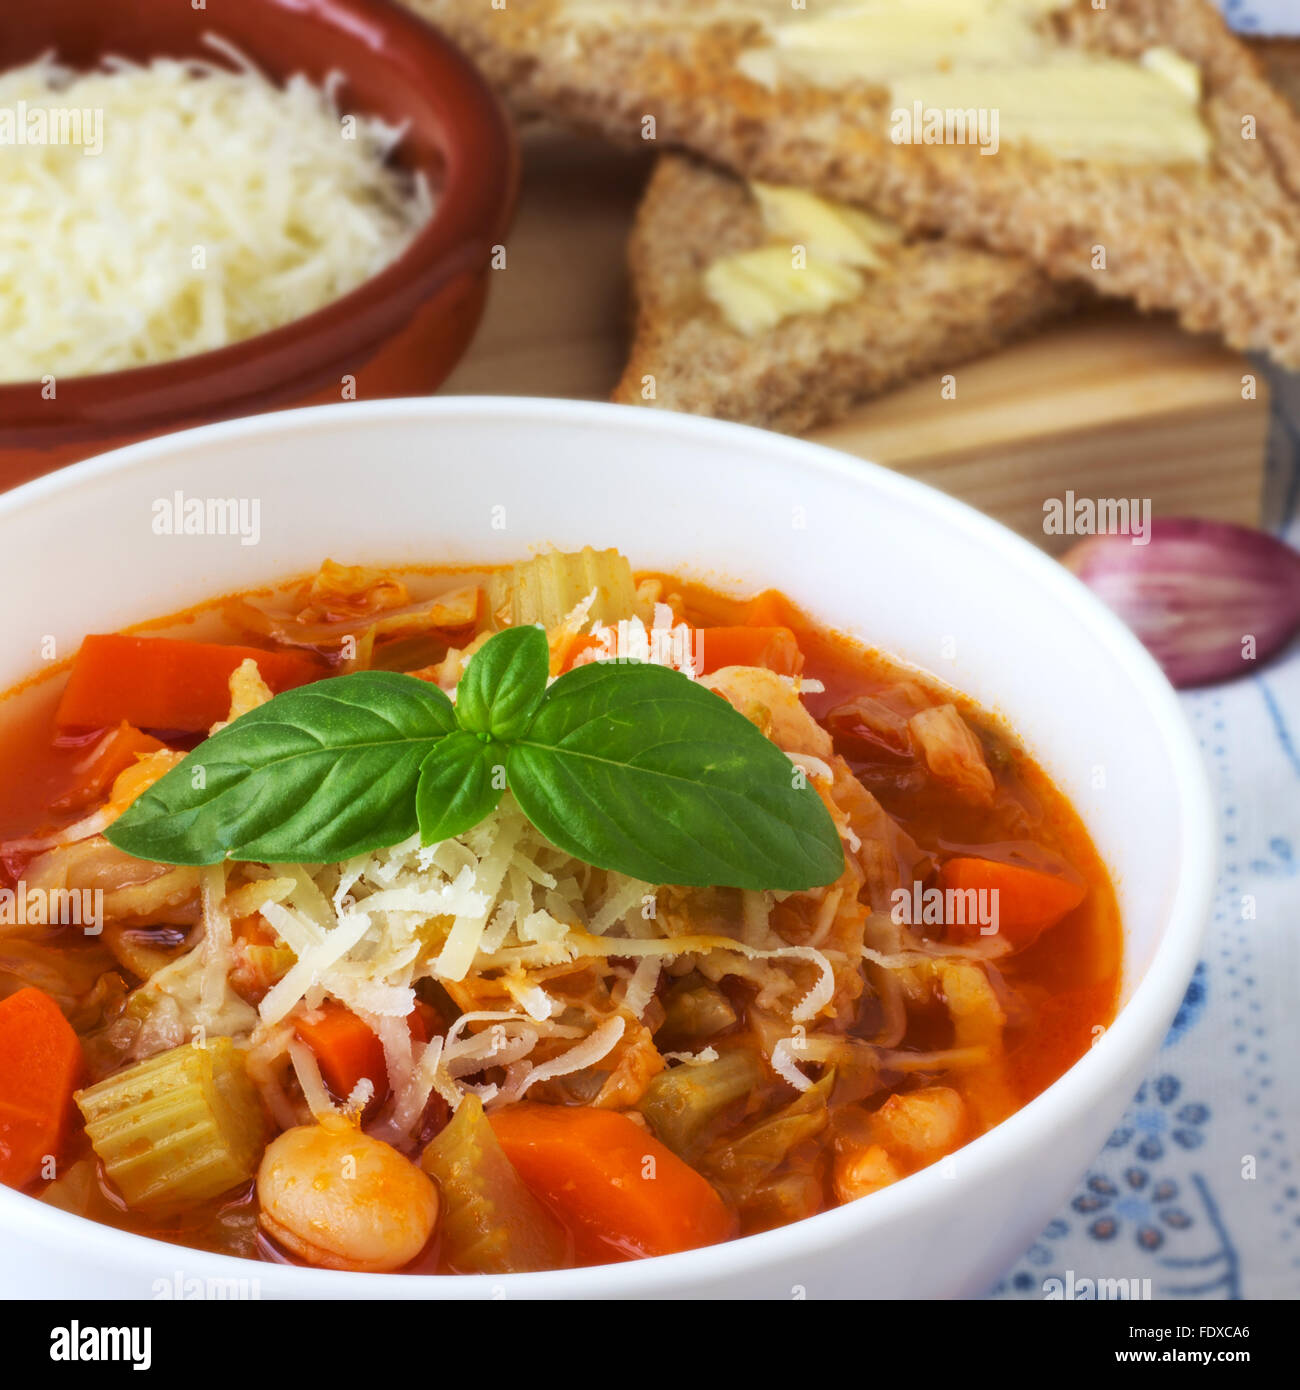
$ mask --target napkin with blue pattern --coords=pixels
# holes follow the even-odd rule
[[[1029,1299],[1088,1287],[1083,1280],[1138,1280],[1123,1287],[1157,1299],[1300,1299],[1300,841],[1300,650],[1252,678],[1184,696],[1184,705],[1206,760],[1218,803],[1222,870],[1202,957],[1176,1019],[1144,1083],[1066,1205],[991,1293],[996,1297]],[[1300,378],[1276,378],[1270,488],[1290,542],[1300,547]],[[1219,0],[1232,26],[1249,35],[1300,35],[1300,0]]]
[[[1126,1290],[1157,1299],[1300,1298],[1300,939],[1300,652],[1250,679],[1184,696],[1185,708],[1206,760],[1219,807],[1221,875],[1200,962],[1164,1044],[1139,1091],[1067,1203],[992,1293],[998,1297],[1041,1299],[1062,1288],[1087,1290],[1084,1280],[1122,1279]],[[1299,451],[1292,461],[1291,489],[1300,493]],[[1300,546],[1300,518],[1294,519],[1288,539]]]

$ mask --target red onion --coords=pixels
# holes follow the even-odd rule
[[[1135,631],[1175,686],[1187,687],[1223,680],[1252,672],[1284,647],[1300,628],[1300,553],[1264,532],[1228,524],[1194,519],[1156,518],[1150,523],[1148,544],[1135,544],[1129,535],[1094,536],[1073,547],[1062,561]]]

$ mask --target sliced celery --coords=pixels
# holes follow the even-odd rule
[[[655,1041],[661,1050],[694,1050],[704,1045],[708,1040],[732,1027],[737,1021],[737,1013],[718,986],[693,973],[674,983],[663,996],[664,1022],[655,1034]]]
[[[629,561],[616,550],[596,551],[588,546],[578,553],[549,552],[495,574],[488,585],[489,608],[511,625],[538,624],[549,629],[555,627],[594,590],[595,596],[587,621],[609,624],[634,616],[635,588]]]
[[[650,1084],[639,1105],[656,1137],[681,1156],[690,1155],[709,1122],[729,1105],[750,1093],[762,1080],[763,1068],[757,1058],[747,1048],[723,1052],[715,1061],[680,1065],[659,1074]]]
[[[560,1268],[568,1264],[567,1239],[558,1222],[524,1184],[497,1141],[478,1098],[471,1094],[464,1097],[451,1121],[423,1152],[420,1166],[438,1182],[442,1198],[441,1249],[442,1259],[459,1273],[508,1273]]]
[[[243,1055],[229,1038],[215,1038],[200,1046],[185,1044],[137,1064],[76,1094],[76,1101],[85,1119],[87,1135],[109,1178],[129,1207],[154,1211],[176,1211],[217,1196],[253,1177],[267,1137],[267,1125],[260,1099],[246,1073]]]

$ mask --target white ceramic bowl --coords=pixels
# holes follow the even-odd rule
[[[448,398],[347,404],[225,423],[135,445],[37,481],[0,499],[0,688],[36,669],[47,637],[68,653],[87,631],[112,630],[235,589],[313,569],[325,555],[350,563],[509,560],[541,544],[619,546],[637,566],[689,572],[744,592],[775,585],[826,622],[929,670],[1004,715],[1077,806],[1114,875],[1126,928],[1123,1004],[1114,1024],[1073,1068],[1026,1107],[940,1164],[856,1203],[773,1232],[680,1255],[604,1268],[496,1278],[342,1274],[218,1257],[117,1232],[0,1188],[3,1292],[65,1296],[156,1296],[185,1279],[266,1296],[509,1297],[938,1297],[982,1293],[1041,1229],[1104,1142],[1166,1030],[1191,973],[1212,887],[1212,812],[1201,763],[1171,688],[1132,636],[1064,570],[997,524],[935,491],[849,457],[769,433],[649,410],[553,401]],[[183,496],[259,499],[261,540],[154,534],[154,502]]]

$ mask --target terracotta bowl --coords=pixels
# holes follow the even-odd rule
[[[438,195],[435,215],[398,260],[345,296],[301,319],[233,345],[154,365],[95,375],[58,379],[52,395],[45,382],[0,384],[0,489],[71,461],[150,436],[210,421],[287,407],[344,400],[345,378],[353,378],[356,399],[423,394],[436,389],[463,353],[477,325],[486,295],[491,249],[505,233],[517,192],[518,156],[507,116],[470,62],[436,30],[386,0],[225,0],[208,10],[156,0],[42,0],[13,8],[0,31],[0,71],[24,64],[51,50],[72,67],[93,67],[104,54],[144,61],[161,56],[214,58],[202,37],[211,32],[232,43],[273,78],[301,72],[320,84],[332,70],[342,73],[339,108],[407,124],[407,133],[395,157],[404,167],[423,172]]]

